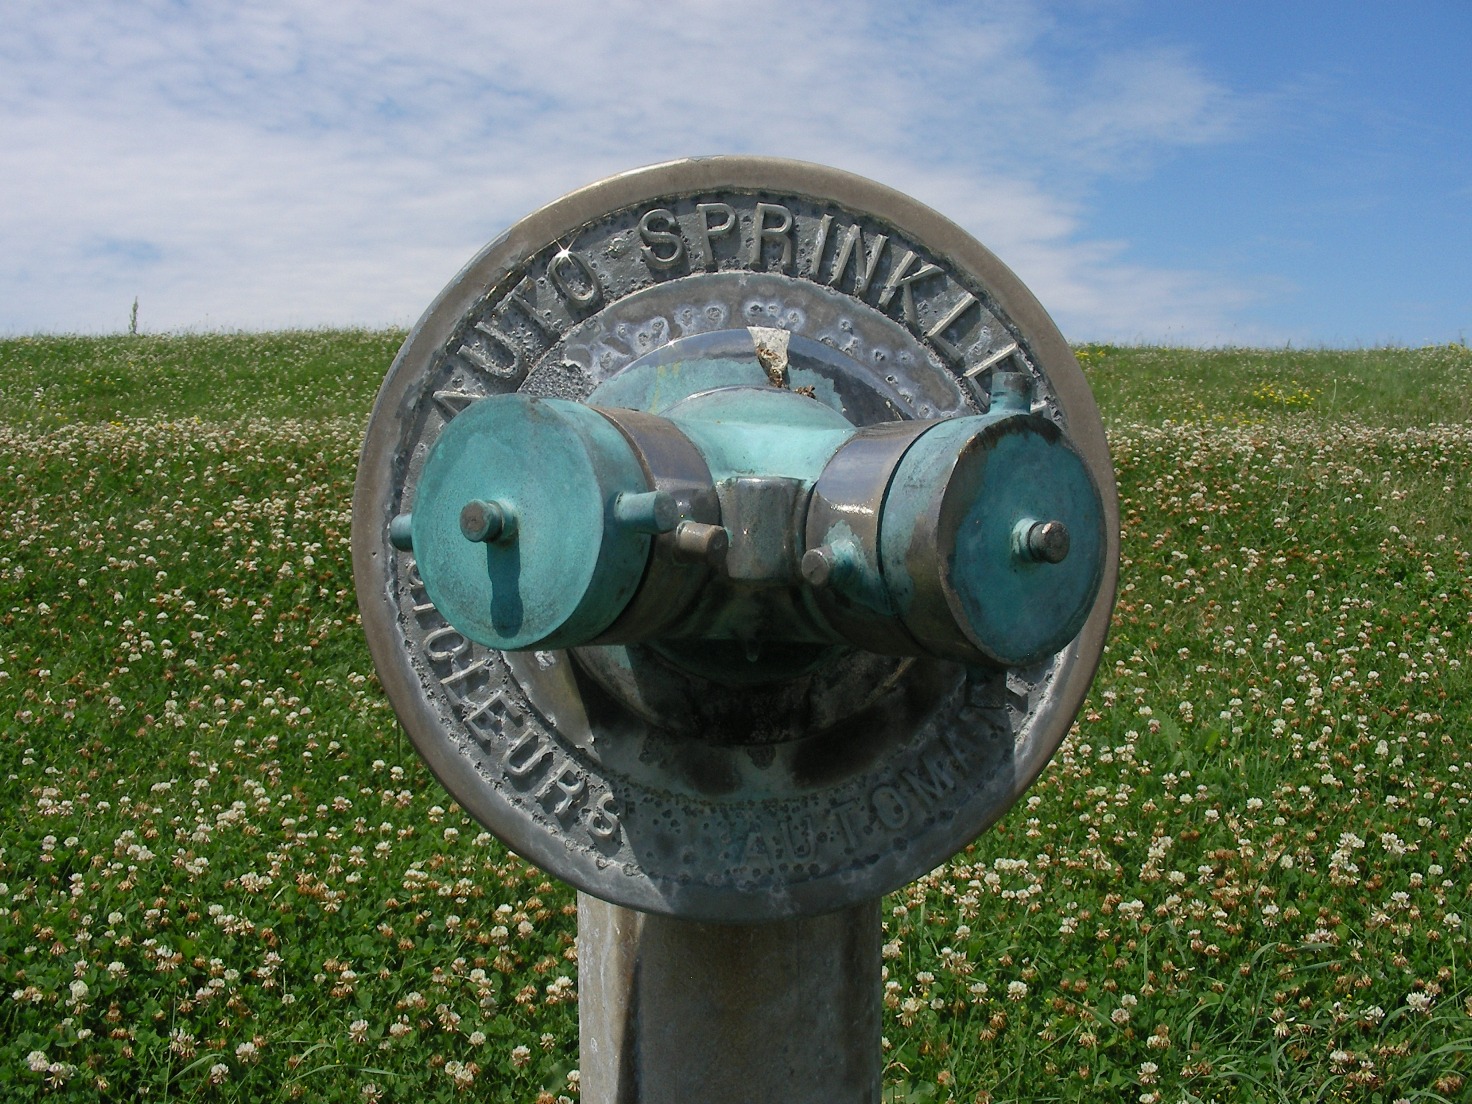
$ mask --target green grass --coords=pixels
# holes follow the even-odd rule
[[[1285,414],[1317,424],[1363,422],[1384,427],[1413,427],[1436,423],[1464,423],[1472,419],[1472,350],[1459,343],[1415,349],[1380,348],[1354,351],[1324,349],[1294,350],[1237,349],[1185,350],[1157,347],[1080,346],[1076,350],[1103,412],[1111,423],[1179,421],[1204,421],[1236,424]]]
[[[35,338],[1,342],[0,497],[0,1099],[446,1100],[468,1095],[515,1103],[573,1098],[577,1044],[572,892],[507,854],[449,802],[401,736],[362,645],[348,563],[350,485],[366,411],[401,334],[316,333],[165,338]],[[895,1101],[1463,1101],[1472,1077],[1472,978],[1467,974],[1472,796],[1472,360],[1462,347],[1358,352],[1088,348],[1080,351],[1108,423],[1122,497],[1123,587],[1108,650],[1076,731],[1023,803],[959,857],[886,901],[886,1098]]]
[[[214,422],[248,419],[363,417],[404,335],[403,331],[299,331],[178,336],[40,337],[0,339],[0,402],[9,425],[34,429],[120,419],[202,419]]]

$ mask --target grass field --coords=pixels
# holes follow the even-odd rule
[[[413,755],[374,679],[356,615],[347,548],[356,449],[373,394],[402,333],[232,335],[0,341],[0,734],[0,1100],[575,1100],[577,1049],[573,894],[507,853],[458,812]],[[888,1101],[1465,1101],[1472,1097],[1472,867],[1472,353],[1462,346],[1363,352],[1084,348],[1079,350],[1109,427],[1123,502],[1121,602],[1099,677],[1074,734],[1024,802],[954,861],[885,901]]]

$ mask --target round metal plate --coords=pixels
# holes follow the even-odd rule
[[[622,906],[706,921],[749,922],[833,911],[892,890],[939,864],[996,820],[1040,773],[1076,715],[1103,649],[1117,575],[1118,506],[1102,422],[1069,347],[1035,299],[998,259],[954,224],[906,196],[862,178],[820,166],[765,158],[721,157],[668,163],[606,179],[533,213],[487,247],[453,280],[412,331],[383,384],[368,427],[354,496],[353,565],[365,630],[379,675],[415,746],[455,800],[518,853],[590,893]],[[645,648],[499,653],[467,641],[430,602],[411,556],[389,544],[389,520],[409,510],[426,452],[446,424],[474,398],[513,390],[582,400],[647,353],[677,339],[747,327],[764,336],[780,329],[832,349],[832,393],[855,424],[973,412],[983,407],[993,369],[1027,370],[1037,384],[1034,410],[1059,423],[1084,459],[1105,500],[1105,580],[1081,634],[1041,664],[1002,671],[837,651],[776,683],[710,682]]]

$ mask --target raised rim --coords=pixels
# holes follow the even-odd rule
[[[1035,779],[1064,739],[1085,697],[1102,656],[1117,587],[1119,536],[1117,491],[1102,420],[1073,353],[1042,305],[999,258],[955,223],[906,194],[843,170],[794,160],[748,156],[715,156],[668,161],[618,174],[576,190],[526,216],[482,249],[441,292],[412,329],[389,371],[375,401],[361,453],[353,499],[352,560],[363,626],[378,676],[419,754],[453,798],[519,855],[597,894],[605,889],[592,858],[570,851],[505,801],[443,731],[404,649],[395,646],[398,612],[381,559],[392,552],[386,533],[386,508],[397,492],[392,478],[400,410],[463,316],[549,243],[601,217],[656,197],[704,191],[752,191],[782,193],[835,204],[890,222],[979,283],[1015,327],[1024,335],[1066,418],[1069,435],[1098,482],[1105,515],[1106,558],[1099,593],[1080,635],[1059,654],[1052,688],[1030,720],[1029,738],[1017,744],[1009,799],[995,801],[967,827],[965,839],[906,850],[903,865],[910,877],[893,879],[885,893],[942,862],[1002,816]],[[833,911],[873,894],[855,892],[840,876],[793,884],[775,909],[765,893],[738,900],[730,890],[684,886],[674,903],[635,878],[615,904],[698,919],[746,922]]]

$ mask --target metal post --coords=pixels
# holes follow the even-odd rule
[[[581,1098],[585,1104],[766,1104],[879,1104],[881,1089],[881,928],[879,900],[866,901],[837,913],[756,925],[701,924],[626,909],[578,893]]]

